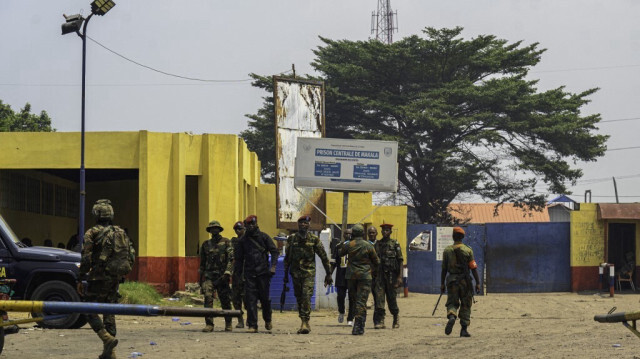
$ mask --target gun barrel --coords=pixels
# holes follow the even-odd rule
[[[237,310],[222,310],[210,308],[192,308],[174,307],[128,304],[115,304],[83,302],[29,301],[6,300],[0,302],[0,310],[19,312],[34,312],[38,313],[43,312],[63,314],[71,313],[94,314],[130,315],[141,316],[172,316],[177,315],[187,317],[205,317],[209,316],[218,317],[240,317],[243,311]]]
[[[603,323],[613,323],[629,321],[640,320],[640,311],[635,311],[633,312],[619,312],[610,314],[598,315],[594,315],[594,320]]]

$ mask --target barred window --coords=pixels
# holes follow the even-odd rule
[[[56,216],[66,216],[67,189],[67,188],[59,185],[55,185],[54,214]]]
[[[9,203],[11,190],[10,185],[10,176],[6,172],[2,171],[0,173],[0,207],[5,208],[9,208],[10,202]]]
[[[54,215],[54,184],[46,182],[42,182],[42,214],[49,215]]]
[[[40,180],[30,177],[26,177],[26,210],[29,212],[40,213],[41,199]]]
[[[79,202],[79,192],[75,190],[68,188],[67,191],[67,217],[73,218],[77,218],[79,209],[78,210]]]
[[[20,174],[10,174],[10,180],[9,209],[20,211],[25,211],[26,182],[25,176]]]

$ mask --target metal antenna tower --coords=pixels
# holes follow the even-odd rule
[[[378,0],[378,6],[377,11],[372,12],[371,25],[371,35],[375,34],[376,40],[380,41],[387,44],[391,44],[393,41],[393,32],[398,30],[397,11],[393,12],[390,5],[390,0]]]

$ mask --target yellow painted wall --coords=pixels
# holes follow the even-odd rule
[[[597,266],[604,261],[604,225],[597,217],[597,204],[593,203],[582,203],[579,211],[571,211],[570,236],[570,262],[572,267],[579,266]]]
[[[257,190],[257,200],[258,206],[256,215],[258,216],[258,223],[261,230],[272,237],[276,236],[280,232],[276,227],[276,200],[275,193],[276,191],[275,184],[261,184]]]
[[[369,192],[365,193],[349,193],[348,212],[348,218],[347,222],[351,224],[360,223],[371,223],[372,219],[371,217],[373,209],[372,202],[372,194]],[[343,204],[343,194],[336,192],[330,192],[326,191],[326,204],[327,216],[340,226],[342,224]],[[328,219],[326,224],[332,224]]]

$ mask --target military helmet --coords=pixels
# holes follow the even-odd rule
[[[106,199],[101,199],[96,202],[92,208],[92,212],[93,216],[97,219],[106,219],[113,220],[114,215],[114,211],[112,206],[110,200]]]
[[[207,232],[209,232],[211,228],[218,227],[220,230],[221,233],[224,229],[220,224],[220,222],[216,220],[212,220],[208,225],[206,228]]]
[[[355,224],[351,229],[353,238],[354,237],[360,237],[364,236],[364,227],[360,224]]]

